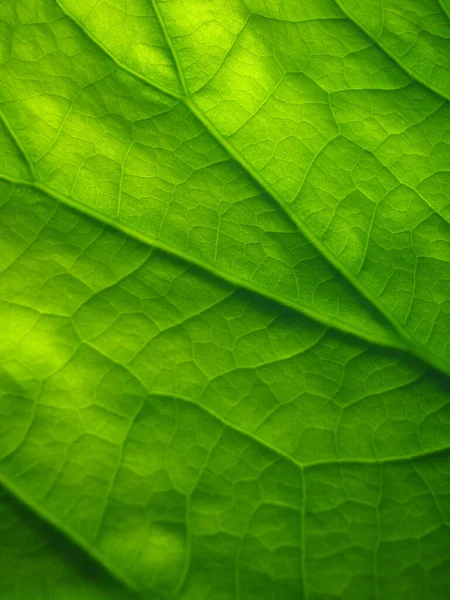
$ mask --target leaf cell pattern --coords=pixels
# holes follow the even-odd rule
[[[117,600],[447,600],[450,592],[450,411],[450,76],[450,7],[445,0],[135,0],[4,0],[0,7],[0,484],[0,559],[8,567],[0,585],[0,599]]]

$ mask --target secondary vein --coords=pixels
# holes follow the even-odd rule
[[[91,41],[104,52],[104,54],[120,68],[147,85],[174,99],[180,100],[183,97],[175,91],[168,88],[140,74],[140,73],[129,67],[114,56],[97,37],[84,27],[82,23],[62,4],[60,0],[55,0],[61,10],[72,22],[76,24]]]
[[[297,228],[334,268],[338,272],[366,299],[391,327],[398,338],[398,342],[377,337],[341,322],[337,319],[332,319],[275,295],[264,291],[258,287],[208,265],[189,256],[189,261],[220,276],[236,285],[244,287],[300,312],[330,327],[342,330],[372,342],[406,350],[446,375],[450,375],[450,366],[441,358],[416,341],[396,318],[359,280],[350,270],[333,255],[323,243],[296,214],[272,186],[223,135],[189,96],[182,67],[163,18],[155,0],[153,5],[175,61],[184,94],[179,94],[162,86],[133,70],[114,57],[95,36],[86,30],[76,17],[63,7],[60,0],[56,0],[62,11],[79,26],[86,35],[119,67],[148,85],[173,98],[183,102],[216,140],[227,152],[251,177],[260,187],[274,199]],[[62,200],[62,196],[38,183],[36,187],[86,213],[111,225],[117,227],[113,220],[86,206],[67,198]],[[152,240],[146,235],[144,240],[142,234],[135,235],[130,228],[125,233],[161,248],[167,252],[177,255],[186,260],[186,256],[158,240]],[[119,228],[125,230],[122,223]]]
[[[10,125],[3,112],[0,109],[0,118],[3,122],[6,129],[10,137],[18,149],[24,160],[30,173],[33,180],[37,180],[37,177],[35,169],[34,164],[25,149],[23,145]]]
[[[78,547],[101,567],[114,579],[139,598],[145,600],[139,591],[139,587],[121,568],[114,564],[96,547],[90,544],[88,540],[80,535],[50,512],[41,504],[36,501],[8,478],[0,473],[0,485],[4,487],[9,493],[41,519],[51,525],[66,538]]]
[[[442,358],[431,352],[425,347],[417,343],[396,317],[382,303],[377,297],[373,295],[359,279],[334,255],[314,232],[301,220],[290,206],[278,193],[273,187],[223,135],[198,107],[192,99],[184,99],[185,104],[189,107],[192,112],[228,153],[252,178],[260,188],[273,198],[296,227],[304,236],[334,268],[338,272],[344,277],[361,296],[367,300],[392,328],[409,352],[445,374],[450,375],[450,367]]]
[[[143,233],[83,203],[59,193],[55,190],[37,182],[31,182],[10,177],[0,173],[0,179],[15,185],[29,187],[81,213],[149,246],[155,247],[170,255],[182,260],[227,282],[235,287],[247,290],[269,301],[286,309],[292,310],[321,324],[333,330],[339,331],[375,345],[407,351],[409,349],[400,340],[385,338],[347,323],[337,318],[331,318],[310,308],[272,292],[248,280],[241,278],[193,256],[188,255],[163,241]]]
[[[446,96],[445,92],[425,79],[412,69],[408,67],[406,63],[399,57],[395,55],[378,39],[358,20],[344,7],[342,0],[335,0],[336,3],[350,21],[352,21],[375,45],[405,71],[410,77],[418,82],[428,89],[437,94],[446,100],[450,100],[450,97]]]
[[[178,76],[180,80],[181,85],[184,95],[188,96],[189,92],[186,81],[183,68],[169,31],[160,10],[158,0],[151,0],[156,16],[175,64]]]

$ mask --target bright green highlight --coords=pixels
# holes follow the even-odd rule
[[[0,477],[0,562],[8,567],[0,583],[0,600],[419,600],[447,600],[450,595],[449,495],[450,397],[450,7],[445,0],[133,0],[4,0],[0,6]]]

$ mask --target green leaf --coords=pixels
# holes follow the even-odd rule
[[[106,0],[3,0],[0,6],[0,484],[0,557],[7,570],[0,584],[0,600],[148,599],[197,600],[447,600],[449,595],[450,445],[450,104],[450,29],[448,0],[229,0]]]
[[[37,600],[47,600],[51,598],[81,598],[85,600],[136,600],[136,596],[107,575],[92,561],[69,542],[53,531],[6,493],[2,492],[0,498],[0,534],[1,538],[0,555],[2,566],[2,575],[1,594],[9,600],[20,600],[30,597]]]

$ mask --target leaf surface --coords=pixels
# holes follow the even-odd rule
[[[0,549],[11,567],[0,587],[0,598],[20,600],[34,588],[37,598],[164,599],[445,600],[450,590],[449,570],[450,306],[449,129],[448,79],[450,27],[446,2],[283,1],[149,0],[94,2],[90,0],[7,0],[0,6],[0,199],[1,253],[0,480],[4,487]]]

